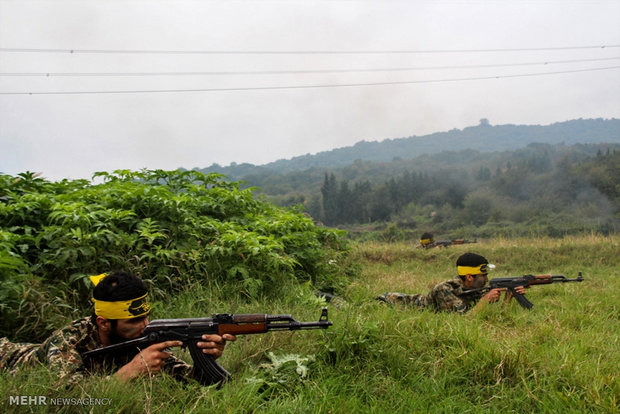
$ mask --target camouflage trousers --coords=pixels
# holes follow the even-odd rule
[[[21,343],[13,343],[4,338],[0,338],[0,371],[6,370],[13,373],[17,371],[19,367],[26,365],[34,365],[38,360],[36,353],[40,346],[39,344]]]
[[[408,306],[413,306],[422,308],[426,307],[428,303],[426,295],[418,294],[414,294],[412,295],[403,293],[395,292],[387,292],[377,297],[376,299],[389,304],[394,305],[398,304]]]

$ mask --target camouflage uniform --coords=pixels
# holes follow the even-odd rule
[[[389,292],[377,297],[377,299],[390,304],[400,304],[408,306],[415,306],[421,308],[429,308],[438,311],[451,311],[460,313],[464,313],[473,307],[482,296],[483,293],[460,296],[464,290],[462,280],[458,277],[454,279],[440,283],[433,287],[429,294],[425,296],[420,294],[411,295],[397,292]]]
[[[11,343],[5,338],[0,338],[0,371],[7,370],[14,373],[22,366],[33,366],[37,364],[44,364],[60,375],[60,382],[69,386],[78,383],[91,373],[112,374],[129,362],[137,354],[137,350],[126,352],[121,355],[94,357],[84,361],[81,356],[82,353],[103,346],[98,342],[97,327],[91,321],[90,316],[72,322],[69,326],[56,331],[41,344]],[[162,370],[179,379],[195,376],[192,367],[174,356],[170,356],[167,360]]]

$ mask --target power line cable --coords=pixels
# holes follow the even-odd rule
[[[241,87],[229,88],[177,89],[130,90],[112,91],[58,91],[36,92],[0,92],[0,95],[76,95],[99,94],[135,94],[158,93],[173,93],[206,92],[243,91],[271,90],[302,89],[352,87],[416,84],[439,83],[482,80],[526,77],[543,76],[573,73],[620,69],[620,66],[605,67],[573,70],[550,72],[546,72],[506,75],[461,78],[426,80],[365,83],[343,84],[296,85],[290,86]]]
[[[616,48],[620,47],[620,45],[608,45],[572,46],[550,47],[518,48],[467,49],[447,49],[393,50],[343,50],[339,51],[333,50],[310,50],[306,51],[298,50],[285,50],[279,51],[259,50],[255,51],[239,50],[147,50],[141,49],[133,50],[111,49],[72,49],[50,48],[0,48],[0,52],[13,53],[55,53],[78,54],[222,54],[269,55],[314,54],[414,54],[437,53],[469,53],[494,52],[550,51],[557,50],[572,50],[595,49]]]
[[[616,57],[566,60],[512,63],[500,64],[453,65],[439,66],[413,67],[387,68],[372,68],[364,69],[360,68],[342,69],[295,70],[275,70],[253,71],[206,71],[184,72],[12,72],[0,73],[0,76],[22,77],[32,76],[55,77],[135,77],[158,76],[193,76],[216,75],[259,75],[282,74],[308,74],[331,73],[364,72],[385,72],[427,70],[466,69],[508,67],[560,64],[607,61],[620,59],[620,56]]]

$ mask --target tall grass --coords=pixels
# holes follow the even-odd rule
[[[58,388],[55,377],[43,367],[14,375],[0,374],[1,412],[83,412],[85,406],[48,407],[8,405],[10,395],[43,395],[53,397],[112,398],[110,406],[85,407],[93,412],[160,413],[176,412],[347,413],[353,412],[390,413],[431,412],[454,413],[482,412],[601,413],[619,412],[620,391],[620,300],[619,237],[585,236],[560,239],[496,239],[438,250],[420,250],[409,244],[364,243],[354,246],[352,254],[362,273],[342,293],[343,301],[328,304],[333,325],[329,330],[272,333],[243,337],[230,344],[220,362],[232,372],[233,379],[220,389],[190,383],[183,385],[163,376],[139,380],[124,386],[97,376],[74,389]],[[386,291],[425,293],[432,284],[454,277],[456,258],[465,251],[478,251],[498,266],[492,277],[518,276],[530,273],[554,273],[574,277],[581,270],[585,282],[532,287],[527,293],[535,308],[528,312],[515,303],[490,305],[476,313],[459,315],[385,306],[373,298]],[[283,286],[280,299],[248,299],[223,296],[217,291],[197,283],[154,305],[155,318],[188,317],[220,312],[255,313],[289,313],[301,320],[316,320],[322,304],[309,285]],[[270,356],[281,357],[288,354],[314,358],[301,363],[289,362],[276,369]],[[300,364],[308,371],[302,378],[297,370]],[[183,350],[181,357],[190,358]]]

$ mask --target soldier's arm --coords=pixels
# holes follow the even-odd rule
[[[501,296],[501,292],[506,289],[498,288],[500,289],[493,289],[489,291],[484,295],[480,299],[476,305],[472,308],[472,314],[478,312],[482,309],[488,304],[497,302]]]
[[[486,302],[489,303],[493,303],[499,300],[502,291],[506,290],[504,289],[501,288],[497,289],[492,289],[485,294],[480,300],[478,304]]]
[[[465,301],[463,301],[460,297],[456,295],[454,290],[450,285],[443,283],[436,286],[431,290],[430,297],[432,302],[437,310],[461,313],[465,313],[469,308]]]
[[[57,331],[43,343],[40,349],[40,353],[39,360],[46,363],[49,369],[59,375],[58,385],[64,385],[68,387],[78,384],[83,381],[86,375],[86,370],[81,356],[76,347],[77,339],[64,331]]]
[[[139,352],[131,361],[120,368],[113,376],[121,381],[126,382],[137,377],[159,373],[165,367],[172,355],[172,353],[169,348],[182,345],[182,341],[168,341],[154,344]]]

